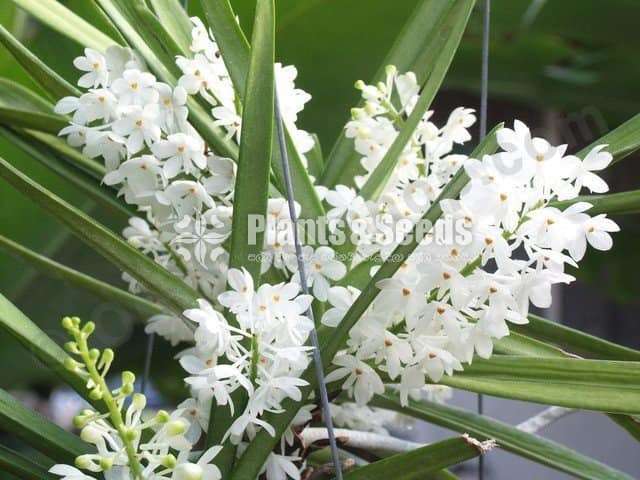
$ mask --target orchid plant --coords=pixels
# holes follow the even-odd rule
[[[588,248],[610,250],[618,225],[607,216],[637,209],[636,192],[610,194],[600,172],[640,147],[640,117],[635,117],[575,155],[534,135],[521,120],[498,125],[471,149],[475,111],[464,107],[455,108],[442,125],[432,121],[431,105],[464,32],[475,0],[421,0],[373,81],[354,83],[361,96],[330,155],[323,157],[317,137],[298,126],[298,116],[312,96],[296,86],[297,68],[275,62],[274,0],[257,0],[252,39],[248,42],[227,0],[201,0],[206,18],[190,17],[177,0],[89,0],[110,26],[104,33],[55,0],[12,0],[78,44],[76,86],[59,76],[2,27],[1,41],[50,97],[46,98],[9,82],[1,85],[24,98],[0,110],[1,133],[61,175],[100,206],[124,217],[129,223],[120,236],[22,173],[20,167],[0,158],[0,176],[67,226],[77,237],[122,271],[123,285],[109,285],[43,257],[1,236],[0,246],[49,273],[123,305],[143,318],[146,332],[178,347],[186,394],[181,403],[163,410],[151,410],[131,371],[122,372],[117,389],[109,382],[115,351],[91,346],[94,323],[67,316],[61,324],[69,339],[62,349],[4,297],[0,296],[0,328],[16,338],[88,403],[75,419],[76,434],[62,430],[0,392],[0,426],[45,455],[30,460],[5,447],[0,448],[0,465],[21,478],[136,480],[303,479],[333,478],[337,472],[327,459],[327,440],[312,362],[311,332],[317,330],[344,474],[347,479],[456,478],[445,469],[497,447],[581,478],[630,478],[625,474],[534,434],[538,429],[574,409],[603,411],[636,439],[640,437],[640,353],[531,315],[529,306],[550,307],[552,285],[574,281],[564,267],[576,267]],[[525,425],[513,426],[445,405],[451,388],[551,405]],[[410,419],[427,421],[462,434],[438,443],[422,446],[393,437],[386,427]],[[290,162],[297,222],[291,220],[281,152]],[[297,235],[304,241],[301,259],[294,248]],[[277,136],[278,119],[285,125],[283,139]]]

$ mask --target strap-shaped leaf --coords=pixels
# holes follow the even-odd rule
[[[249,271],[257,285],[260,275],[260,263],[257,259],[262,251],[264,233],[257,233],[255,242],[249,244],[250,215],[266,217],[272,147],[272,137],[274,120],[274,14],[273,0],[258,0],[254,28],[252,52],[246,86],[242,125],[242,142],[240,148],[235,192],[230,257],[229,263],[232,268],[244,267]]]
[[[452,7],[438,20],[432,31],[432,36],[425,49],[433,55],[427,62],[430,70],[415,107],[403,125],[394,141],[360,190],[360,195],[365,199],[377,199],[387,184],[403,151],[412,139],[415,131],[431,104],[440,87],[457,49],[467,24],[475,0],[460,0],[452,3]]]
[[[158,297],[161,302],[178,314],[194,306],[199,296],[196,291],[103,226],[82,212],[55,195],[26,176],[6,161],[0,158],[0,177],[2,177],[36,203],[66,225],[77,237],[119,268],[127,272]]]
[[[92,200],[103,209],[110,211],[126,220],[130,217],[136,215],[135,211],[118,199],[115,191],[109,187],[101,185],[98,180],[82,170],[59,158],[45,148],[32,142],[30,143],[3,127],[0,127],[0,134],[26,153],[62,178],[66,180],[79,190],[86,194],[86,197]]]
[[[218,44],[224,61],[241,101],[245,101],[245,87],[248,73],[250,54],[250,47],[244,34],[236,21],[234,13],[228,0],[201,0],[207,19]],[[295,147],[287,128],[285,133],[293,186],[297,201],[301,206],[300,218],[316,218],[324,215],[324,209],[305,168],[301,155]],[[272,158],[271,166],[274,174],[276,187],[283,192],[284,180],[280,151],[276,142],[278,137],[273,133]]]
[[[454,3],[449,0],[422,0],[417,5],[376,73],[369,83],[374,84],[384,79],[386,65],[395,65],[400,72],[413,71],[416,75],[421,85],[429,73],[431,55],[437,53],[427,48],[433,37],[433,33],[438,26],[438,22]],[[352,139],[347,138],[343,129],[329,156],[322,176],[319,183],[331,188],[338,184],[353,186],[353,178],[361,172],[362,168],[359,163],[360,155],[355,151]]]
[[[30,128],[37,130],[56,134],[67,125],[67,121],[61,116],[53,114],[53,105],[29,89],[19,84],[9,80],[0,78],[0,123],[1,123],[13,128],[17,127]]]
[[[0,470],[13,474],[24,480],[54,480],[56,477],[48,472],[48,468],[52,465],[44,466],[34,462],[33,460],[22,455],[0,444]]]
[[[0,234],[0,248],[13,255],[25,261],[44,274],[90,292],[107,301],[116,303],[135,313],[144,319],[163,311],[161,307],[149,301],[101,281],[83,273],[56,262],[29,249],[5,237]]]
[[[621,192],[612,194],[598,195],[583,195],[570,200],[552,202],[551,205],[562,210],[578,202],[588,202],[594,206],[588,210],[589,215],[595,215],[603,213],[611,215],[616,215],[635,214],[640,213],[640,190],[632,190],[634,191]]]
[[[640,114],[638,114],[627,121],[579,152],[578,154],[582,159],[593,147],[604,144],[608,145],[607,150],[614,156],[613,164],[623,159],[640,148]]]
[[[509,355],[520,355],[538,357],[562,357],[566,355],[562,350],[555,346],[511,331],[508,336],[502,338],[494,343],[494,352]]]
[[[64,430],[40,415],[26,408],[13,397],[4,390],[0,389],[0,428],[22,440],[29,445],[57,461],[73,464],[76,457],[90,452],[89,446],[78,437]]]
[[[17,110],[9,108],[0,107],[0,123],[10,126],[33,129],[40,131],[54,134],[58,132],[67,125],[67,121],[56,115]]]
[[[409,452],[395,455],[356,469],[344,475],[344,480],[420,480],[445,468],[462,462],[478,456],[480,452],[477,447],[473,446],[463,438],[458,437],[434,443]]]
[[[407,407],[401,407],[397,394],[390,391],[383,395],[374,399],[373,405],[399,412],[460,433],[467,433],[481,440],[495,439],[500,448],[522,457],[583,479],[596,480],[606,479],[631,480],[630,476],[572,450],[562,445],[534,434],[524,432],[508,424],[458,408],[427,401],[416,402],[411,400]]]
[[[11,0],[17,5],[53,29],[82,45],[98,50],[103,50],[116,43],[115,41],[67,8],[55,0]]]
[[[188,15],[179,0],[150,0],[151,6],[158,17],[161,23],[167,31],[184,52],[189,52],[190,50],[192,25]]]
[[[275,9],[273,0],[258,0],[254,23],[250,63],[246,86],[242,125],[242,136],[234,197],[234,207],[229,264],[230,268],[245,268],[252,276],[256,285],[260,282],[261,265],[260,257],[263,247],[264,232],[257,233],[254,239],[250,241],[249,232],[255,217],[266,219],[269,185],[273,127],[274,121],[274,89]],[[214,401],[211,410],[210,434],[207,439],[209,445],[217,444],[230,426],[234,419],[227,408],[216,408]],[[235,458],[236,447],[228,439],[216,459],[216,463],[225,477],[228,474]],[[233,402],[240,404],[240,413],[249,398],[243,389],[239,389]]]
[[[536,315],[528,315],[529,323],[524,325],[511,325],[511,330],[547,342],[559,345],[570,352],[593,358],[598,358],[612,360],[640,361],[640,351],[619,345],[543,318]]]
[[[4,46],[15,58],[50,98],[55,101],[65,96],[79,96],[80,92],[72,85],[65,80],[36,56],[8,31],[0,24],[0,41]]]
[[[640,363],[634,362],[557,358],[537,358],[505,356],[499,355],[487,360],[477,359],[470,365],[465,365],[464,371],[442,378],[441,383],[458,388],[496,396],[580,409],[619,413],[640,414]]]

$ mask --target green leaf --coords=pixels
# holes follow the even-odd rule
[[[36,463],[31,459],[24,456],[0,444],[0,468],[4,471],[15,475],[24,480],[52,480],[60,478],[48,473],[48,469],[51,465],[46,467]]]
[[[431,37],[425,48],[432,56],[425,61],[429,69],[429,74],[420,94],[419,98],[412,112],[402,126],[397,136],[378,165],[372,172],[360,191],[360,195],[366,200],[377,199],[384,189],[395,168],[400,157],[406,147],[413,138],[414,132],[428,110],[440,87],[457,49],[467,24],[475,0],[462,0],[452,3],[452,7],[436,22],[431,31]]]
[[[640,351],[619,345],[543,318],[531,313],[528,317],[530,323],[523,325],[511,325],[510,330],[547,342],[556,344],[570,352],[593,358],[617,360],[640,361]]]
[[[418,245],[422,238],[417,238],[415,228],[411,233],[410,241],[397,247],[368,283],[336,329],[326,330],[326,334],[320,335],[322,348],[322,356],[325,369],[329,366],[338,350],[346,343],[348,332],[377,295],[379,291],[375,285],[379,280],[391,277]],[[264,431],[260,431],[249,445],[237,464],[232,480],[242,480],[255,477],[280,436],[289,425],[302,403],[288,399],[283,402],[284,414],[266,414],[264,419],[272,425],[276,431],[276,436],[272,437]],[[433,225],[441,215],[440,201],[449,198],[456,198],[468,182],[468,177],[463,170],[459,170],[422,218]],[[475,158],[483,153],[494,151],[497,147],[496,132],[500,127],[499,124],[485,137],[471,155]],[[306,398],[315,386],[316,378],[311,364],[302,376],[310,384],[302,389],[302,399]]]
[[[275,40],[275,9],[273,0],[258,0],[254,23],[250,63],[245,92],[245,105],[243,113],[240,152],[237,171],[229,262],[229,268],[245,268],[251,275],[256,285],[260,285],[261,264],[260,257],[264,243],[264,232],[257,233],[253,242],[250,242],[249,232],[252,227],[250,217],[266,219],[269,188],[272,135],[274,128],[274,70]],[[217,408],[214,401],[211,410],[210,434],[207,439],[208,445],[218,444],[234,420],[227,408]],[[236,447],[228,438],[216,459],[216,463],[224,476],[228,475],[235,458]],[[240,389],[234,400],[240,415],[245,407],[248,397],[244,390]]]
[[[605,149],[612,154],[614,158],[612,163],[615,163],[623,159],[640,148],[640,113],[627,121],[579,152],[577,156],[584,158],[590,150],[596,146],[605,144],[609,146]]]
[[[511,355],[520,355],[536,357],[553,357],[557,358],[566,356],[566,353],[554,346],[514,332],[510,332],[508,336],[502,338],[494,343],[494,351],[497,353]]]
[[[5,237],[0,234],[0,248],[13,255],[27,262],[39,271],[46,275],[90,292],[107,301],[116,303],[135,313],[142,319],[161,313],[163,309],[159,306],[149,301],[113,286],[47,258]]]
[[[178,314],[195,305],[199,295],[189,286],[100,224],[94,220],[27,177],[5,160],[0,158],[0,177],[2,177],[36,203],[66,225],[77,237],[119,268],[133,276],[145,287],[157,296],[158,300]]]
[[[118,215],[125,219],[136,215],[135,211],[129,207],[117,198],[115,190],[105,186],[101,185],[99,181],[87,173],[59,158],[46,149],[32,142],[30,143],[5,128],[0,127],[0,134],[12,143],[20,148],[35,160],[42,164],[61,177],[65,179],[101,207]]]
[[[11,109],[36,113],[53,114],[53,104],[32,91],[20,84],[4,78],[0,78],[0,107]]]
[[[27,129],[20,133],[34,139],[36,144],[40,144],[55,152],[55,154],[66,161],[75,168],[82,170],[101,183],[103,178],[106,174],[106,170],[104,166],[96,161],[85,156],[79,151],[71,146],[65,141],[54,135]]]
[[[522,431],[515,427],[499,421],[458,408],[427,401],[415,402],[411,400],[407,407],[402,407],[397,394],[390,392],[374,399],[372,405],[396,411],[460,433],[467,433],[480,440],[495,439],[500,448],[533,461],[580,478],[591,480],[609,479],[630,480],[631,477],[555,442],[533,434]]]
[[[562,210],[578,202],[588,202],[594,206],[586,212],[592,216],[603,213],[614,215],[635,214],[640,213],[640,189],[631,191],[602,195],[587,195],[579,196],[571,200],[551,202],[550,206],[558,208]]]
[[[409,452],[395,455],[356,469],[344,475],[344,480],[422,480],[426,476],[437,472],[445,468],[473,458],[479,455],[479,450],[468,443],[465,439],[458,437],[434,443]]]
[[[245,88],[250,60],[250,45],[240,26],[236,20],[236,16],[228,0],[200,0],[207,21],[213,33],[232,81],[239,96],[244,100]]]
[[[495,396],[581,409],[618,413],[635,414],[640,413],[640,362],[630,362],[562,358],[542,358],[502,356],[495,356],[488,360],[477,359],[470,365],[465,365],[464,372],[457,372],[452,376],[444,376],[440,383],[454,387]]]
[[[16,436],[31,446],[59,462],[73,463],[76,457],[90,452],[89,446],[78,437],[64,430],[40,415],[26,408],[19,402],[4,390],[0,389],[0,427],[5,431]]]
[[[316,134],[312,134],[314,141],[314,146],[310,151],[306,153],[306,157],[308,162],[310,174],[317,178],[321,175],[324,167],[324,158],[319,138]]]
[[[263,247],[264,232],[258,233],[254,243],[249,243],[250,216],[259,216],[266,219],[274,117],[274,12],[273,0],[258,0],[252,41],[253,45],[246,87],[245,100],[242,123],[241,142],[234,199],[234,211],[229,264],[231,268],[245,268],[253,276],[255,284],[259,284],[261,264],[258,259]]]
[[[27,128],[49,133],[55,134],[68,125],[66,120],[56,115],[17,110],[9,108],[0,107],[0,123],[9,126]]]
[[[228,0],[201,0],[207,19],[218,44],[224,61],[241,102],[245,101],[245,90],[250,54],[250,47],[244,34],[235,19],[235,15]],[[311,219],[324,215],[324,209],[307,172],[300,153],[295,148],[287,128],[285,133],[293,186],[297,202],[301,205],[300,217]],[[271,165],[275,178],[275,185],[283,192],[284,180],[281,160],[275,131],[272,137],[272,160]]]
[[[116,42],[112,39],[86,21],[64,6],[56,0],[11,0],[17,5],[42,22],[57,31],[82,45],[101,51],[105,50]]]
[[[400,72],[414,71],[421,86],[429,73],[430,57],[437,53],[427,48],[433,38],[433,33],[438,26],[438,22],[451,8],[453,2],[446,0],[422,0],[418,4],[400,33],[391,49],[380,66],[377,72],[369,83],[374,84],[385,79],[385,66],[394,64]],[[338,184],[353,186],[353,178],[361,172],[362,168],[359,163],[360,155],[355,152],[352,139],[347,138],[343,129],[329,156],[322,176],[319,183],[330,188]]]
[[[150,3],[160,22],[171,36],[184,52],[190,52],[191,36],[192,25],[188,15],[178,0],[150,0]]]
[[[0,24],[0,41],[4,46],[15,58],[50,98],[55,101],[66,96],[80,96],[79,90],[65,80],[36,56]]]

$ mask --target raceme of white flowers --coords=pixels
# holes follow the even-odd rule
[[[106,375],[113,354],[79,348],[91,332],[70,319],[64,326],[75,337],[69,349],[84,360],[68,366],[87,377],[87,387],[98,397],[112,397],[113,411],[104,415],[88,411],[78,416],[83,438],[96,446],[97,454],[79,457],[76,467],[57,465],[51,471],[68,480],[91,479],[82,472],[103,472],[108,479],[143,478],[187,480],[218,480],[221,474],[212,463],[221,446],[214,446],[195,462],[189,455],[208,427],[211,402],[237,415],[224,437],[241,446],[261,428],[273,434],[273,428],[261,418],[265,412],[280,412],[284,399],[303,400],[301,375],[311,361],[307,340],[313,324],[307,313],[313,301],[327,306],[320,322],[329,328],[337,326],[361,292],[349,283],[349,272],[361,262],[386,259],[402,239],[381,235],[378,215],[386,215],[406,233],[421,218],[456,173],[463,168],[470,180],[458,199],[441,201],[444,214],[431,231],[444,231],[453,221],[460,234],[446,240],[430,232],[394,277],[378,282],[379,294],[351,331],[346,349],[336,357],[328,382],[339,382],[355,402],[332,406],[336,424],[384,433],[385,414],[374,423],[366,403],[392,383],[404,402],[425,394],[439,401],[447,397],[447,387],[427,385],[464,368],[475,356],[490,357],[494,341],[509,334],[508,323],[526,324],[529,305],[549,307],[552,284],[572,282],[564,264],[576,266],[589,244],[600,250],[610,249],[617,225],[604,215],[588,216],[589,204],[580,201],[561,211],[552,202],[576,198],[583,188],[600,194],[609,188],[597,174],[613,159],[603,146],[596,147],[583,159],[566,154],[566,148],[536,137],[519,121],[497,133],[500,152],[475,159],[456,152],[471,139],[468,129],[476,122],[472,109],[456,108],[442,127],[435,124],[427,111],[401,155],[392,175],[374,201],[358,194],[383,158],[418,101],[419,87],[415,75],[388,67],[385,81],[375,85],[355,84],[362,93],[363,107],[353,109],[346,131],[360,157],[364,173],[354,179],[354,186],[315,187],[327,207],[327,218],[344,220],[356,237],[353,255],[342,258],[331,245],[304,246],[304,260],[312,295],[302,294],[290,229],[278,229],[279,222],[290,220],[286,200],[269,198],[262,269],[283,281],[256,285],[246,270],[229,269],[227,244],[232,226],[235,163],[212,152],[189,122],[188,95],[197,95],[210,104],[215,125],[223,127],[232,141],[240,142],[241,117],[235,92],[215,41],[199,19],[193,18],[191,56],[175,59],[183,74],[175,87],[157,81],[133,51],[113,46],[103,53],[88,49],[73,62],[82,73],[78,83],[87,93],[59,100],[55,112],[72,116],[71,124],[59,133],[90,158],[101,158],[106,168],[104,183],[118,188],[120,195],[140,212],[123,232],[129,242],[196,289],[203,296],[196,308],[184,312],[184,319],[168,313],[150,317],[146,332],[159,334],[174,344],[190,344],[179,356],[192,395],[172,413],[161,412],[144,419],[145,397],[136,394],[126,407],[133,381],[128,373],[121,388],[110,393],[98,381]],[[296,67],[275,64],[276,80],[284,120],[301,155],[313,148],[313,137],[294,124],[311,95],[295,87]],[[303,464],[291,429],[263,468],[268,480],[299,479]],[[306,405],[291,426],[300,429],[311,421],[314,405]],[[142,286],[125,273],[131,292],[147,295]],[[243,392],[247,402],[233,402],[237,391]],[[143,438],[143,429],[154,433]]]

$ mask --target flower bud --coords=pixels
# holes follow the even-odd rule
[[[92,400],[99,400],[103,398],[103,393],[100,389],[99,387],[96,387],[90,391],[89,396]]]
[[[76,354],[79,354],[78,346],[76,342],[72,341],[69,341],[64,344],[64,349],[70,353]]]
[[[126,383],[125,385],[124,383],[120,389],[120,391],[123,395],[127,396],[131,395],[134,391],[134,385],[130,383]]]
[[[156,415],[156,420],[160,423],[166,423],[170,420],[170,416],[168,412],[164,410],[159,410]]]
[[[174,469],[176,465],[177,461],[175,456],[171,454],[166,454],[160,461],[161,465],[169,469]]]
[[[203,469],[199,465],[191,463],[184,463],[177,466],[174,470],[172,478],[176,480],[201,480],[203,476]]]
[[[122,381],[123,385],[128,384],[134,384],[135,382],[136,377],[135,376],[132,372],[128,371],[124,371],[123,373],[122,371]]]
[[[186,432],[188,426],[184,420],[176,420],[170,421],[167,425],[166,430],[169,436],[175,436],[180,435]]]
[[[101,436],[99,430],[95,428],[95,427],[91,425],[86,425],[82,430],[80,435],[81,439],[88,443],[95,444],[100,441]]]
[[[107,471],[111,469],[113,465],[113,458],[109,457],[102,457],[100,460],[100,467],[103,471]]]
[[[396,74],[397,72],[397,68],[393,65],[388,65],[385,67],[385,71],[387,75],[392,76]]]
[[[78,372],[80,369],[80,364],[72,358],[67,356],[64,360],[64,365],[66,369],[72,372]]]
[[[354,85],[356,89],[361,90],[363,90],[364,89],[366,85],[362,80],[357,80]]]
[[[94,348],[89,351],[89,355],[92,360],[95,361],[99,358],[100,354],[100,352],[98,349]]]
[[[125,440],[131,442],[135,441],[138,437],[138,433],[136,429],[132,428],[128,428],[124,429],[123,434],[125,438]]]
[[[77,468],[84,469],[88,469],[93,464],[89,455],[80,455],[82,456],[78,456],[75,460],[75,464]]]
[[[91,322],[87,322],[82,329],[82,333],[87,336],[91,335],[94,332],[95,328],[95,323]]]
[[[64,317],[62,320],[62,327],[66,330],[70,331],[74,329],[74,323],[71,317]]]
[[[146,406],[147,401],[145,395],[141,394],[135,394],[132,400],[132,404],[135,410],[142,411]]]

